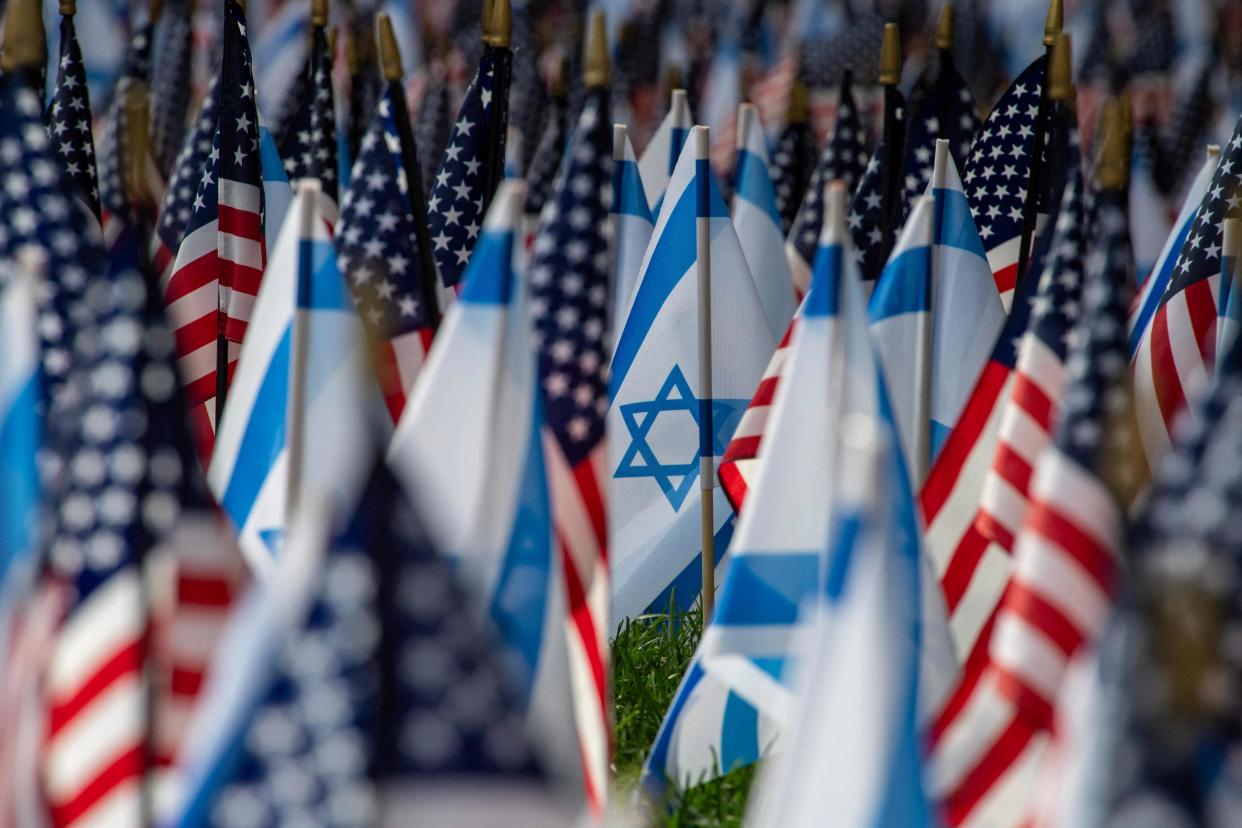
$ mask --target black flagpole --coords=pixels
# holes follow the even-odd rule
[[[504,175],[504,153],[506,121],[504,114],[510,87],[512,54],[510,50],[511,34],[511,0],[484,0],[483,33],[486,54],[490,54],[494,61],[491,115],[488,127],[488,137],[483,198],[483,212],[485,216],[491,200]]]
[[[434,331],[438,329],[441,317],[438,296],[439,276],[433,253],[428,224],[426,196],[421,175],[421,168],[406,103],[400,54],[390,18],[381,12],[377,17],[381,66],[386,86],[393,108],[393,118],[396,123],[407,187],[407,194],[415,226],[415,234],[421,273],[421,285],[430,325]]]
[[[1039,199],[1037,193],[1043,172],[1043,159],[1050,115],[1049,85],[1049,71],[1053,58],[1054,44],[1062,28],[1063,12],[1062,0],[1052,0],[1046,20],[1044,34],[1045,56],[1045,76],[1042,84],[1033,145],[1034,149],[1026,189],[1026,197],[1023,208],[1023,220],[1015,285],[1020,287],[1025,277],[1029,262],[1030,247],[1038,214]]]
[[[902,59],[899,29],[896,23],[886,23],[884,30],[880,62],[879,82],[884,90],[884,111],[883,138],[885,149],[881,174],[881,190],[882,202],[881,231],[885,250],[892,248],[896,228],[894,223],[900,178],[904,139],[900,115],[901,100],[898,88],[901,78]]]

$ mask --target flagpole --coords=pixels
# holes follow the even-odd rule
[[[1050,110],[1050,86],[1048,74],[1053,61],[1057,35],[1062,31],[1063,11],[1063,0],[1051,0],[1046,20],[1043,40],[1045,48],[1045,79],[1042,85],[1033,145],[1033,151],[1026,188],[1026,196],[1023,208],[1023,219],[1015,284],[1020,287],[1025,277],[1029,261],[1029,251],[1038,213],[1037,189],[1042,178],[1043,153],[1047,135]]]
[[[918,383],[917,396],[919,407],[915,416],[915,444],[912,448],[913,466],[911,470],[912,482],[916,492],[920,489],[928,474],[931,462],[931,412],[933,325],[930,313],[916,314],[918,321],[918,336],[919,346],[915,353],[915,374]],[[922,240],[930,250],[935,242],[936,215],[934,195],[925,194],[919,197],[931,215],[926,238]],[[941,173],[934,187],[942,188],[944,181],[944,164],[947,160],[949,142],[945,139],[936,139],[936,156],[945,155],[939,166]],[[929,255],[928,261],[927,288],[934,291],[936,255]]]
[[[46,33],[43,24],[41,3],[37,0],[10,0],[5,22],[3,50],[0,54],[0,70],[13,75],[39,95],[39,106],[43,105],[46,92],[46,80],[45,69],[47,61]]]
[[[901,78],[902,58],[899,28],[896,23],[885,23],[880,61],[879,83],[884,88],[884,112],[883,139],[885,148],[881,178],[882,212],[880,226],[884,250],[892,250],[896,229],[894,218],[898,198],[903,150],[903,127],[898,115],[901,106],[898,88]]]
[[[419,258],[421,287],[430,327],[437,330],[441,317],[438,270],[434,257],[428,222],[426,195],[421,174],[421,168],[406,102],[400,53],[390,18],[386,13],[379,13],[376,17],[379,34],[379,47],[382,71],[393,110],[392,114],[397,128],[402,164],[406,179],[406,193],[414,221],[417,252]]]
[[[1226,217],[1222,224],[1222,250],[1221,254],[1222,272],[1217,328],[1216,345],[1214,357],[1214,372],[1219,378],[1224,352],[1224,320],[1228,315],[1230,302],[1238,302],[1242,287],[1239,283],[1240,275],[1239,258],[1242,253],[1242,219]]]
[[[228,342],[225,332],[227,317],[221,304],[223,297],[218,289],[217,294],[218,301],[217,314],[216,350],[215,419],[213,430],[217,432],[220,427],[226,402],[229,381],[228,374]],[[226,0],[225,7],[225,30],[223,34],[224,43],[227,43],[229,37],[234,36],[228,23],[228,4]],[[247,10],[246,0],[236,0],[243,13]]]
[[[307,327],[306,311],[313,289],[314,268],[310,256],[299,254],[298,263],[295,303],[292,325],[292,346],[290,366],[287,420],[288,436],[287,485],[285,505],[285,526],[294,525],[301,488],[305,443],[306,374],[309,355],[309,331]],[[321,191],[321,184],[317,179],[310,178],[299,181],[296,202],[299,208],[299,239],[306,240],[314,237],[315,207]]]
[[[937,77],[943,76],[945,67],[952,64],[953,60],[952,50],[954,35],[954,15],[952,3],[946,1],[942,7],[938,21],[936,39],[936,44],[938,55]]]
[[[696,163],[695,181],[696,203],[696,246],[698,302],[699,400],[700,484],[702,590],[701,595],[702,617],[704,628],[710,623],[714,608],[715,579],[714,566],[714,498],[715,480],[713,432],[711,269],[710,182],[701,174]],[[694,128],[696,159],[707,159],[711,153],[708,127]]]
[[[512,54],[509,47],[511,40],[511,13],[510,0],[484,0],[483,39],[485,46],[485,54],[490,53],[494,60],[494,69],[485,172],[485,183],[483,195],[483,214],[486,214],[489,204],[504,174],[504,147],[506,127],[503,102],[507,101],[510,83]]]

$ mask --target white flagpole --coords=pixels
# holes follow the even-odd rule
[[[306,377],[310,332],[308,328],[307,312],[302,303],[310,297],[312,289],[313,265],[309,257],[299,254],[295,301],[292,325],[292,342],[287,419],[288,429],[288,447],[286,503],[286,528],[293,525],[299,502],[304,456]],[[298,185],[299,225],[300,239],[313,238],[317,203],[321,189],[321,183],[315,179],[302,179]]]
[[[695,182],[697,205],[696,231],[698,310],[700,475],[702,592],[701,599],[704,628],[710,623],[714,608],[715,577],[714,572],[714,485],[712,356],[711,272],[710,181],[699,175],[696,164]],[[698,162],[709,158],[710,141],[708,127],[696,127],[693,131],[695,142],[695,157]]]

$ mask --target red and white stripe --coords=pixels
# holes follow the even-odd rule
[[[942,801],[944,818],[949,825],[1020,825],[1029,813],[1040,756],[1048,742],[1056,699],[1069,662],[1082,645],[1093,643],[1112,606],[1124,520],[1120,507],[1100,481],[1053,446],[1042,455],[1031,486],[1031,508],[1015,543],[1013,576],[997,614],[987,665],[964,683],[967,688],[933,726],[930,758],[934,791]]]
[[[224,314],[223,331],[229,342],[241,343],[254,306],[266,260],[266,247],[261,213],[262,193],[260,186],[221,178],[218,191],[218,246],[220,298],[220,310]]]
[[[1185,408],[1188,399],[1199,390],[1209,378],[1216,332],[1218,275],[1191,284],[1168,299],[1155,313],[1140,342],[1133,361],[1135,406],[1139,432],[1149,468],[1154,466],[1170,451],[1173,423]]]
[[[71,611],[63,621],[48,653],[45,693],[47,713],[41,768],[41,778],[52,826],[99,825],[136,825],[144,823],[144,789],[148,767],[148,686],[144,669],[149,641],[149,622],[140,570],[130,566],[114,574]]]
[[[609,597],[610,587],[607,548],[606,472],[608,460],[607,445],[603,440],[578,465],[571,468],[555,436],[546,430],[544,443],[556,539],[564,572],[567,601],[566,626],[570,680],[588,804],[596,816],[603,814],[608,794],[611,749],[610,652],[608,643]]]
[[[434,335],[433,329],[429,327],[392,337],[377,347],[376,368],[387,408],[394,424],[399,420],[407,399],[407,395],[426,360]]]
[[[751,482],[757,472],[760,448],[777,390],[787,363],[789,346],[799,315],[795,315],[769,362],[754,394],[743,414],[720,462],[718,474],[723,490],[736,512],[740,512]]]
[[[1010,311],[1016,286],[1019,255],[1021,247],[1021,237],[1003,241],[987,251],[986,255],[993,274],[994,279],[1006,312]]]

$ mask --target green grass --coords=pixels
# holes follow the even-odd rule
[[[612,644],[613,672],[612,678],[616,711],[615,734],[615,783],[618,796],[629,797],[637,784],[642,766],[702,633],[702,617],[697,608],[681,614],[670,605],[666,613],[647,615],[625,621]],[[671,809],[655,808],[658,816],[653,825],[669,828],[697,828],[739,826],[745,810],[746,798],[756,768],[746,767],[709,779],[687,790]]]

